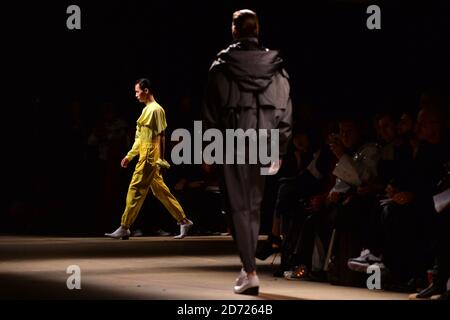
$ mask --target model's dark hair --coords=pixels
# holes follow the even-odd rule
[[[247,9],[242,9],[244,10],[239,10],[233,13],[233,17],[232,22],[240,38],[241,37],[257,37],[259,33],[259,22],[256,13],[252,11]]]
[[[141,78],[136,81],[135,84],[138,84],[141,90],[143,90],[148,89],[152,94],[154,93],[153,88],[153,86],[150,80],[146,78]]]

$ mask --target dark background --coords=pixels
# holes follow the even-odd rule
[[[169,119],[176,119],[181,96],[191,96],[194,119],[198,117],[208,69],[216,53],[231,42],[231,15],[236,9],[247,8],[257,11],[260,19],[262,45],[280,50],[291,78],[293,104],[297,115],[305,119],[330,118],[346,112],[359,113],[369,116],[385,108],[416,110],[421,93],[428,91],[449,93],[449,23],[450,7],[447,1],[337,1],[183,1],[130,1],[41,1],[3,5],[1,24],[2,33],[3,122],[2,131],[4,155],[2,161],[5,190],[2,203],[3,222],[2,232],[78,232],[82,229],[95,233],[103,226],[99,221],[107,219],[117,222],[124,201],[128,175],[123,177],[116,212],[101,212],[91,204],[98,195],[91,188],[91,172],[81,165],[83,156],[74,145],[82,146],[83,141],[74,140],[67,125],[67,110],[71,102],[78,101],[85,125],[88,129],[96,123],[100,106],[106,102],[113,102],[123,117],[132,125],[142,109],[134,98],[133,83],[139,77],[150,77],[156,85],[158,102],[165,107]],[[381,6],[381,30],[368,30],[366,26],[366,9],[371,3]],[[81,7],[81,30],[67,30],[66,25],[66,9],[72,3]],[[43,201],[43,210],[36,210]],[[8,225],[11,216],[16,222]]]

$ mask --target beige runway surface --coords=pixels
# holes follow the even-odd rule
[[[0,236],[0,299],[115,299],[176,300],[236,300],[240,299],[295,300],[404,300],[408,298],[407,294],[368,289],[336,286],[325,283],[306,281],[293,281],[271,277],[279,261],[277,257],[272,265],[272,257],[264,261],[257,261],[261,284],[260,295],[256,297],[234,294],[231,289],[240,269],[240,265],[233,241],[229,236],[188,237],[182,240],[175,240],[170,237],[147,237],[131,238],[127,241],[109,239],[101,237],[91,238]],[[76,282],[73,277],[79,267],[79,282],[81,289],[68,289],[68,284],[74,286]]]

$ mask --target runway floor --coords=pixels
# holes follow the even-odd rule
[[[182,240],[175,240],[170,237],[141,237],[123,241],[104,238],[81,238],[21,236],[0,236],[0,299],[82,299],[95,300],[99,299],[192,300],[247,300],[254,299],[277,300],[404,300],[408,298],[408,294],[358,288],[335,286],[325,283],[306,281],[293,281],[272,277],[272,273],[279,261],[275,260],[273,266],[271,257],[265,261],[257,261],[261,284],[259,297],[237,295],[232,292],[232,286],[241,266],[230,236],[210,236],[188,237]],[[68,266],[79,266],[81,289],[68,289],[67,282],[72,285],[76,283],[73,273],[67,273]]]

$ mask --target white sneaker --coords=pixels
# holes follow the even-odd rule
[[[254,295],[258,295],[259,291],[259,279],[257,275],[253,276],[249,275],[247,275],[243,280],[241,284],[239,285],[235,285],[233,289],[234,293],[239,294]]]
[[[186,224],[180,224],[180,234],[174,237],[174,239],[183,239],[188,233],[189,229],[193,226],[193,222],[189,220],[188,221]]]
[[[120,226],[117,230],[112,233],[105,233],[105,236],[116,239],[128,240],[131,233],[129,229],[126,229],[122,226]]]
[[[362,272],[366,272],[368,267],[372,265],[376,264],[381,268],[385,268],[384,264],[382,262],[382,258],[374,255],[368,249],[364,249],[361,253],[359,257],[355,258],[349,258],[347,264],[348,268],[354,271]]]

